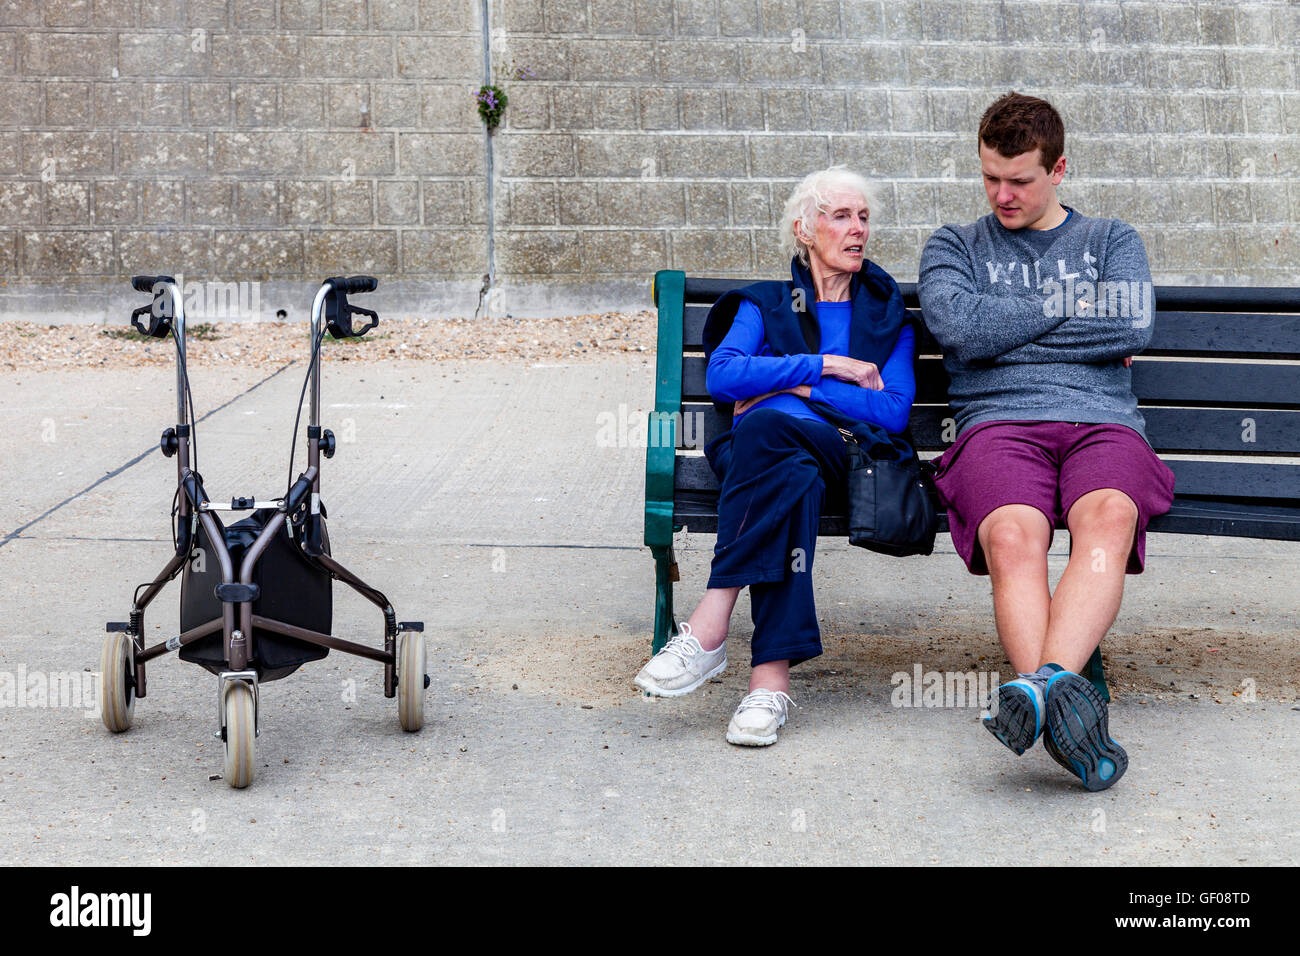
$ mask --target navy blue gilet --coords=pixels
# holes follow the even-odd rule
[[[703,333],[706,362],[725,337],[733,322],[741,300],[749,300],[756,305],[763,319],[765,340],[774,355],[819,354],[821,334],[816,312],[816,294],[810,269],[795,256],[791,262],[792,281],[766,280],[726,293],[715,302],[707,317]],[[852,302],[848,356],[883,367],[892,353],[903,325],[908,319],[898,285],[892,277],[873,262],[864,260],[862,269],[851,277],[849,295]],[[714,402],[719,413],[730,416],[734,402]],[[796,310],[795,302],[801,300],[804,308]]]

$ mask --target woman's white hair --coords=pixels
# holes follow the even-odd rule
[[[863,198],[869,211],[874,211],[877,201],[876,190],[864,177],[841,164],[807,175],[795,188],[785,205],[779,228],[779,247],[783,257],[797,256],[805,266],[809,263],[807,242],[794,234],[794,222],[799,219],[810,237],[813,233],[813,221],[818,212],[828,212],[830,192],[845,189],[859,193]]]

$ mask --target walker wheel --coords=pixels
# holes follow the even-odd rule
[[[100,660],[101,684],[100,709],[103,722],[110,731],[118,733],[128,730],[132,723],[135,700],[131,654],[130,637],[121,631],[107,634],[102,646]]]
[[[424,722],[424,699],[426,664],[426,646],[423,632],[404,632],[399,634],[397,651],[398,669],[397,673],[399,718],[402,729],[409,732],[420,730]]]
[[[255,725],[255,702],[252,690],[247,683],[237,681],[231,683],[225,697],[224,778],[231,787],[241,789],[250,785],[254,775]]]

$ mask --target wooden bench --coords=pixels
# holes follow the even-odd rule
[[[1149,531],[1300,541],[1300,465],[1275,460],[1300,457],[1300,289],[1233,287],[1157,287],[1153,344],[1133,362],[1132,381],[1153,447],[1176,475],[1176,497],[1170,512],[1151,521]],[[716,534],[718,483],[700,449],[729,425],[715,411],[707,391],[702,335],[709,308],[723,294],[757,280],[689,277],[679,270],[657,272],[651,290],[659,314],[654,408],[649,417],[646,470],[645,541],[655,559],[656,589],[652,652],[657,652],[677,628],[673,613],[673,582],[679,580],[672,539],[676,530]],[[917,353],[917,396],[909,425],[922,458],[942,452],[954,438],[941,350],[928,332],[921,331]],[[847,536],[846,517],[832,514],[821,517],[819,536]],[[1088,675],[1108,701],[1099,649],[1088,665]],[[915,284],[902,284],[905,305],[923,331]]]

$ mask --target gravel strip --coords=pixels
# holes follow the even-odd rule
[[[601,360],[624,352],[644,359],[655,352],[656,318],[652,311],[530,319],[503,318],[382,320],[377,328],[359,340],[334,341],[327,332],[322,347],[329,361],[381,361],[392,358],[438,360],[451,358]],[[0,322],[0,368],[8,370],[58,368],[171,365],[176,352],[170,340],[144,338],[128,326],[42,325]],[[193,323],[187,330],[187,359],[193,367],[229,365],[279,365],[293,359],[307,359],[309,334],[305,325],[274,322],[248,323]]]

